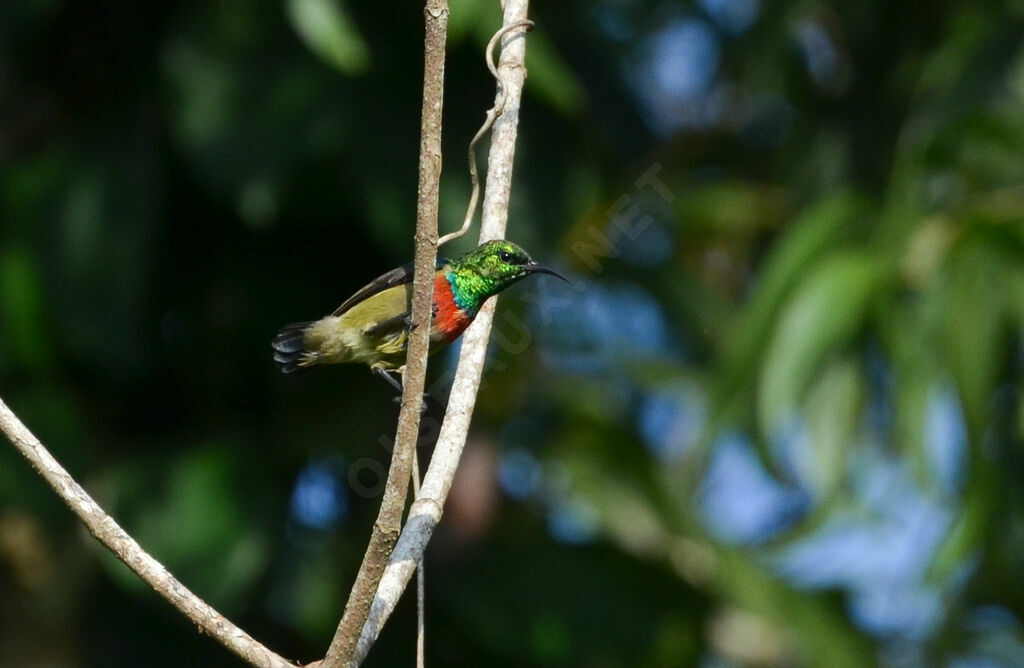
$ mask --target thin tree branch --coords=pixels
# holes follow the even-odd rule
[[[431,461],[422,486],[420,498],[413,503],[405,526],[381,580],[350,666],[358,666],[367,655],[409,581],[440,518],[466,439],[479,386],[496,303],[493,298],[482,309],[464,335],[458,364],[445,417]],[[502,89],[498,94],[505,96],[504,113],[494,124],[489,160],[480,239],[484,241],[503,237],[506,226],[521,93],[526,74],[524,62],[525,50],[524,31],[509,33],[503,40],[498,76]],[[509,25],[526,21],[528,0],[505,0],[503,24]]]
[[[410,479],[413,454],[416,446],[424,390],[433,300],[433,287],[437,248],[437,229],[439,186],[442,163],[441,142],[445,49],[448,15],[447,0],[427,0],[425,8],[424,72],[419,171],[412,308],[412,325],[409,333],[407,359],[403,375],[403,395],[392,458],[381,506],[362,562],[336,633],[320,668],[335,668],[349,663],[364,625],[381,576],[401,531],[401,522]]]
[[[425,668],[425,580],[424,559],[422,555],[417,564],[417,631],[416,654],[416,668]],[[421,478],[420,467],[415,449],[413,455],[413,479],[414,499],[419,499],[421,495]]]
[[[147,552],[105,512],[59,463],[1,399],[0,401],[0,429],[85,525],[92,535],[109,549],[147,584],[199,627],[202,631],[218,641],[250,664],[264,668],[295,668],[293,664],[268,649],[232,623],[188,589]]]

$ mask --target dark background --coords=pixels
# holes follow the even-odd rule
[[[574,288],[542,278],[514,287],[500,302],[493,353],[459,477],[427,561],[428,664],[477,666],[1024,666],[1024,449],[1024,340],[1024,5],[1020,1],[812,2],[599,0],[535,4],[508,237],[573,277]],[[275,372],[268,343],[279,325],[326,314],[359,286],[412,256],[422,63],[422,12],[417,4],[314,0],[149,3],[31,0],[0,6],[0,395],[135,537],[192,589],[275,651],[306,662],[323,656],[376,514],[375,467],[386,467],[396,412],[389,388],[360,366],[327,368],[295,381]],[[100,548],[12,447],[0,447],[0,666],[219,666],[239,664]],[[469,195],[463,152],[495,94],[481,51],[500,22],[496,2],[451,1],[440,230],[456,228]],[[409,665],[414,658],[414,604],[405,599],[365,665]],[[433,393],[443,398],[454,354],[431,360]],[[466,251],[477,232],[444,251]]]

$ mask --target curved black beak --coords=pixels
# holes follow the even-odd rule
[[[551,268],[539,264],[532,261],[525,265],[530,274],[539,273],[547,274],[558,278],[570,285],[573,284],[563,274]]]

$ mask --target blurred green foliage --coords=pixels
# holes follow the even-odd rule
[[[1018,0],[838,3],[743,0],[534,2],[509,237],[574,275],[575,289],[537,281],[501,298],[494,347],[462,472],[428,559],[428,662],[434,665],[645,666],[980,666],[1024,664],[1024,449],[1024,5]],[[275,374],[267,343],[280,324],[326,313],[362,283],[412,256],[423,22],[419,7],[323,0],[270,3],[76,3],[48,0],[0,6],[0,395],[139,541],[200,595],[282,655],[313,661],[329,643],[376,510],[374,467],[386,466],[395,413],[389,390],[361,368],[326,368],[297,382]],[[0,447],[0,665],[228,665],[234,658],[196,631],[94,543],[12,449]],[[463,151],[494,97],[481,50],[499,23],[498,3],[451,0],[441,227],[456,228],[468,196]],[[414,606],[405,601],[366,665],[403,665],[413,657]],[[453,356],[432,360],[433,394],[443,396]]]

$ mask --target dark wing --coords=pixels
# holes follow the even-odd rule
[[[380,276],[356,292],[332,312],[331,316],[339,316],[357,304],[387,289],[397,286],[410,283],[413,278],[413,263],[408,263],[392,270]],[[446,259],[438,257],[435,269],[439,269],[447,263]]]

